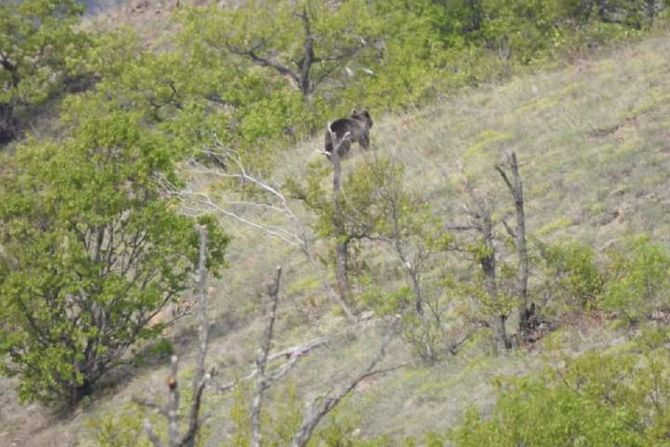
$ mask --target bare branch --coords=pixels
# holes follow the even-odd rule
[[[282,271],[281,267],[277,267],[277,272],[273,284],[268,287],[268,292],[271,302],[271,306],[270,315],[261,351],[256,361],[257,369],[257,375],[256,390],[251,409],[252,447],[260,447],[262,439],[261,426],[260,418],[261,414],[263,393],[268,387],[265,374],[270,350],[273,338],[273,332],[278,304],[278,297],[281,275]]]
[[[448,231],[467,231],[478,230],[478,227],[475,225],[470,225],[446,224],[445,226],[444,224],[444,229]]]
[[[131,401],[137,404],[155,411],[161,415],[167,418],[168,414],[166,410],[161,406],[152,401],[146,400],[136,396],[131,397]]]
[[[189,419],[189,428],[182,438],[180,446],[194,446],[198,431],[205,418],[201,418],[199,414],[201,407],[202,397],[207,383],[211,377],[213,370],[203,376],[201,380],[194,389],[191,414],[195,416]]]
[[[169,397],[167,410],[168,416],[168,441],[169,447],[178,447],[180,442],[179,423],[179,405],[180,397],[178,383],[178,357],[174,355],[171,358],[171,375],[168,379],[167,382],[169,390]]]
[[[145,419],[144,424],[144,428],[146,432],[148,437],[154,446],[155,447],[163,447],[163,444],[154,431],[150,422],[148,419]]]
[[[509,179],[506,173],[500,164],[496,164],[495,167],[496,170],[500,175],[507,186],[511,192],[514,192],[515,188]]]
[[[279,367],[268,377],[267,381],[270,386],[285,376],[301,357],[307,354],[312,350],[316,348],[324,345],[328,342],[328,338],[322,337],[305,344],[288,348],[268,356],[268,363],[283,357],[289,360]],[[224,393],[234,389],[237,384],[244,381],[250,380],[256,376],[258,371],[255,367],[250,373],[236,381],[232,381],[228,383],[216,387],[217,391]]]
[[[516,234],[514,230],[513,230],[505,219],[501,219],[501,221],[506,231],[511,238],[516,239]]]
[[[314,431],[322,419],[345,397],[349,394],[364,380],[369,377],[398,368],[396,367],[385,370],[376,370],[375,368],[384,357],[386,353],[386,349],[395,333],[395,323],[392,329],[382,342],[378,353],[361,373],[352,380],[336,394],[326,398],[317,408],[316,401],[311,404],[309,414],[303,421],[292,442],[292,447],[303,447],[308,443],[312,436]]]
[[[207,277],[208,273],[206,264],[207,256],[208,232],[206,226],[200,225],[198,228],[200,244],[199,251],[197,297],[199,324],[199,343],[196,364],[196,370],[193,378],[192,387],[192,400],[189,414],[188,427],[186,434],[182,437],[181,444],[187,447],[193,447],[195,443],[195,439],[199,428],[199,415],[202,399],[202,394],[209,375],[205,373],[205,363],[208,346],[208,337],[209,325],[207,312],[208,305]]]

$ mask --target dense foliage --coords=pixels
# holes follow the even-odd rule
[[[662,344],[667,342],[667,330],[645,334],[633,349],[609,353],[588,352],[574,359],[563,358],[564,365],[548,368],[545,372],[527,377],[501,380],[499,400],[490,418],[483,419],[474,408],[467,412],[464,424],[451,434],[457,446],[474,446],[487,445],[510,446],[524,445],[533,446],[572,445],[605,446],[619,445],[634,446],[668,446],[668,404],[670,396],[670,378],[668,374],[668,353]]]
[[[0,146],[14,139],[37,105],[44,103],[50,96],[60,95],[65,88],[70,88],[77,82],[82,83],[85,72],[83,68],[83,56],[90,40],[87,34],[77,29],[78,19],[84,8],[75,0],[28,0],[17,2],[12,1],[0,3]]]
[[[104,373],[115,366],[131,343],[157,333],[161,325],[149,327],[150,320],[189,286],[197,255],[197,240],[193,220],[180,216],[175,206],[163,197],[156,181],[158,176],[173,176],[174,159],[167,141],[155,133],[141,130],[136,113],[73,107],[80,119],[71,137],[62,143],[31,141],[19,148],[17,156],[4,156],[0,181],[0,239],[2,246],[0,269],[0,351],[9,355],[4,364],[5,372],[21,375],[20,394],[24,399],[76,403]],[[226,239],[213,227],[209,261],[214,271],[221,266]]]

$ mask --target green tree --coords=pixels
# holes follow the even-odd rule
[[[336,5],[320,0],[289,1],[285,0],[271,1],[251,0],[241,8],[231,9],[209,8],[194,11],[190,18],[192,27],[195,22],[199,27],[198,33],[209,48],[224,54],[237,56],[241,59],[277,75],[307,98],[314,94],[325,83],[332,83],[334,79],[341,77],[341,70],[348,64],[355,60],[361,61],[365,54],[370,55],[379,33],[380,22],[367,2],[359,0],[349,0]]]
[[[79,17],[85,8],[75,0],[26,0],[2,2],[0,6],[0,145],[7,143],[15,138],[23,120],[33,107],[42,103],[52,95],[58,93],[63,86],[77,81],[83,73],[83,52],[90,42],[85,32],[75,29]]]
[[[184,59],[191,61],[187,72],[192,81],[192,91],[201,97],[205,115],[217,110],[224,117],[225,125],[215,124],[220,136],[229,136],[229,143],[257,147],[259,141],[300,138],[322,128],[326,121],[348,112],[353,106],[362,105],[373,110],[402,106],[424,99],[434,89],[441,76],[435,69],[441,53],[441,45],[428,13],[403,1],[371,2],[364,0],[349,0],[335,3],[322,0],[268,1],[252,0],[235,9],[212,7],[186,9],[179,17],[183,31],[179,38],[179,47]],[[415,3],[422,5],[431,3],[423,0]]]
[[[115,365],[134,342],[157,334],[161,325],[149,327],[150,320],[168,303],[190,286],[197,257],[197,237],[193,220],[180,215],[176,205],[164,198],[157,180],[164,176],[174,181],[174,155],[167,140],[161,134],[141,128],[141,114],[119,110],[101,101],[79,99],[70,106],[74,134],[62,142],[27,142],[14,156],[4,155],[0,185],[0,351],[9,357],[4,363],[4,373],[20,375],[20,395],[22,399],[73,405],[91,390],[91,386]],[[222,265],[227,238],[205,218],[210,227],[209,268],[215,273]]]

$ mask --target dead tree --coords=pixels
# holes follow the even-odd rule
[[[516,155],[514,152],[506,153],[506,163],[496,165],[495,167],[505,183],[514,201],[516,221],[516,227],[513,231],[509,226],[505,224],[506,229],[510,235],[515,241],[515,245],[518,264],[516,283],[516,293],[520,302],[519,307],[519,332],[523,335],[529,331],[529,319],[531,315],[528,299],[529,262],[527,249],[523,186],[521,179]],[[511,170],[511,176],[506,173],[506,166]]]
[[[190,407],[186,432],[181,434],[179,409],[180,405],[180,392],[178,380],[178,356],[171,357],[171,372],[166,381],[169,393],[167,405],[163,406],[135,396],[132,401],[157,412],[168,420],[168,447],[193,447],[203,419],[200,414],[203,393],[212,380],[213,368],[207,374],[204,367],[207,350],[208,331],[206,279],[207,273],[205,265],[207,229],[201,227],[201,246],[199,266],[198,296],[199,314],[199,345],[196,362],[196,369],[192,384],[193,400]],[[275,353],[270,353],[274,337],[274,326],[277,313],[279,288],[282,269],[278,266],[274,282],[267,288],[270,299],[270,316],[265,331],[255,369],[245,377],[223,385],[214,385],[214,390],[224,394],[235,388],[240,382],[256,378],[256,388],[251,408],[252,446],[262,446],[261,427],[261,413],[264,394],[270,387],[284,378],[297,363],[299,359],[318,347],[324,346],[328,341],[324,336],[303,345],[290,347]],[[145,419],[145,430],[154,447],[164,447],[163,442],[155,432],[150,422]],[[279,359],[286,359],[285,363],[268,371],[269,363]]]
[[[282,270],[278,267],[275,279],[272,285],[268,286],[268,295],[271,301],[270,306],[270,316],[265,335],[263,344],[256,362],[257,374],[256,389],[251,409],[251,424],[252,436],[251,447],[261,447],[262,438],[261,425],[261,416],[262,400],[264,392],[270,385],[266,378],[266,368],[273,338],[273,330],[277,312],[279,288]]]
[[[201,423],[200,412],[202,396],[211,373],[205,374],[204,365],[207,348],[207,334],[206,305],[205,276],[206,231],[203,227],[201,231],[201,245],[199,293],[199,303],[205,305],[201,307],[200,344],[197,357],[196,374],[193,381],[193,401],[189,412],[188,427],[186,433],[181,433],[179,412],[180,398],[178,378],[178,358],[174,355],[171,360],[171,372],[166,381],[169,393],[168,404],[164,407],[152,402],[137,398],[132,399],[137,403],[156,411],[168,420],[168,447],[193,447]],[[252,435],[251,446],[262,447],[262,423],[261,412],[264,395],[269,388],[286,376],[297,363],[298,359],[311,350],[326,343],[327,339],[321,338],[305,345],[286,349],[270,355],[272,343],[274,338],[274,329],[277,313],[279,288],[282,269],[278,266],[274,282],[267,288],[270,299],[270,314],[256,362],[256,369],[246,377],[224,386],[216,387],[221,392],[231,391],[241,380],[256,377],[256,390],[252,401],[250,414]],[[401,364],[385,369],[376,369],[385,356],[386,350],[396,331],[395,323],[383,341],[378,353],[361,373],[351,380],[337,392],[320,401],[316,400],[311,403],[309,413],[305,416],[291,444],[296,447],[304,447],[311,438],[320,421],[331,411],[366,378],[398,369],[408,364]],[[164,443],[155,432],[147,418],[145,425],[147,436],[155,447],[163,447]],[[279,358],[289,358],[284,364],[269,372],[268,363]]]
[[[355,390],[360,383],[369,377],[391,371],[406,366],[406,363],[385,369],[377,369],[378,364],[383,360],[386,354],[386,350],[396,331],[396,325],[393,323],[391,329],[383,341],[377,354],[363,371],[352,379],[343,387],[337,392],[322,399],[317,399],[309,405],[308,413],[304,418],[299,428],[292,441],[292,447],[305,447],[312,437],[315,430],[323,418],[329,413],[348,395]]]
[[[167,404],[164,408],[152,402],[134,398],[136,402],[157,411],[168,420],[168,447],[193,447],[200,428],[201,420],[200,412],[204,389],[212,374],[205,371],[205,362],[208,345],[207,293],[207,269],[206,265],[208,232],[205,226],[199,226],[200,244],[198,267],[197,295],[199,322],[199,342],[196,363],[196,368],[192,383],[192,400],[189,411],[186,431],[182,433],[180,429],[180,393],[178,377],[178,356],[171,356],[171,373],[166,380],[169,396]],[[149,438],[155,447],[163,447],[163,443],[154,431],[150,421],[146,419],[144,425]]]
[[[494,225],[489,199],[478,196],[470,182],[465,177],[464,188],[470,199],[470,206],[463,206],[470,219],[470,224],[465,226],[452,227],[452,229],[465,230],[476,230],[482,247],[477,252],[477,259],[482,271],[485,290],[492,305],[495,309],[492,325],[495,333],[496,343],[496,351],[500,352],[511,348],[511,342],[507,334],[506,323],[508,315],[500,304],[497,273],[497,253],[495,244]]]
[[[346,229],[345,220],[345,216],[342,207],[341,176],[341,160],[339,151],[340,147],[348,141],[350,137],[349,131],[339,139],[335,133],[328,127],[333,145],[333,150],[330,159],[333,166],[333,222],[335,230],[336,277],[337,281],[339,294],[341,301],[347,303],[349,284],[347,269],[348,261],[348,250],[349,240]]]
[[[273,355],[269,355],[274,336],[274,326],[276,319],[278,304],[278,294],[282,268],[278,267],[274,283],[268,287],[268,295],[270,299],[270,313],[264,337],[256,363],[256,369],[253,373],[256,377],[256,388],[253,399],[250,413],[252,438],[251,443],[252,447],[262,447],[262,422],[261,414],[262,404],[265,392],[274,384],[284,377],[296,363],[299,356],[314,347],[322,345],[326,340],[319,340],[310,347],[303,347],[296,356],[296,350],[283,351]],[[304,447],[311,438],[315,429],[323,418],[336,407],[339,402],[356,388],[362,381],[371,376],[394,370],[407,365],[403,364],[382,370],[375,369],[385,356],[388,345],[395,334],[395,323],[383,341],[378,353],[361,373],[353,379],[338,392],[328,397],[320,403],[312,402],[309,413],[303,420],[294,438],[292,445],[296,447]],[[267,368],[270,361],[282,356],[290,354],[290,358],[285,364],[269,373]]]
[[[288,197],[278,186],[247,169],[239,154],[229,148],[214,135],[214,147],[202,151],[206,157],[214,157],[228,169],[218,169],[206,166],[196,160],[190,160],[190,169],[199,176],[209,175],[224,179],[234,179],[257,188],[266,199],[258,202],[250,201],[231,201],[225,196],[216,201],[211,193],[198,191],[189,186],[185,187],[177,186],[164,177],[160,178],[164,190],[181,201],[183,210],[187,215],[196,216],[206,213],[214,213],[225,219],[237,222],[278,240],[299,251],[304,255],[310,266],[319,275],[324,292],[343,312],[349,321],[355,321],[355,315],[340,293],[333,288],[326,279],[327,275],[315,257],[313,246],[313,235],[293,209]],[[239,208],[254,209],[262,209],[273,214],[271,220],[286,219],[287,225],[270,224],[264,221],[247,217]]]

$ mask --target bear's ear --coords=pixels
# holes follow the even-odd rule
[[[358,109],[355,106],[351,111],[351,116],[356,116],[360,113]]]

